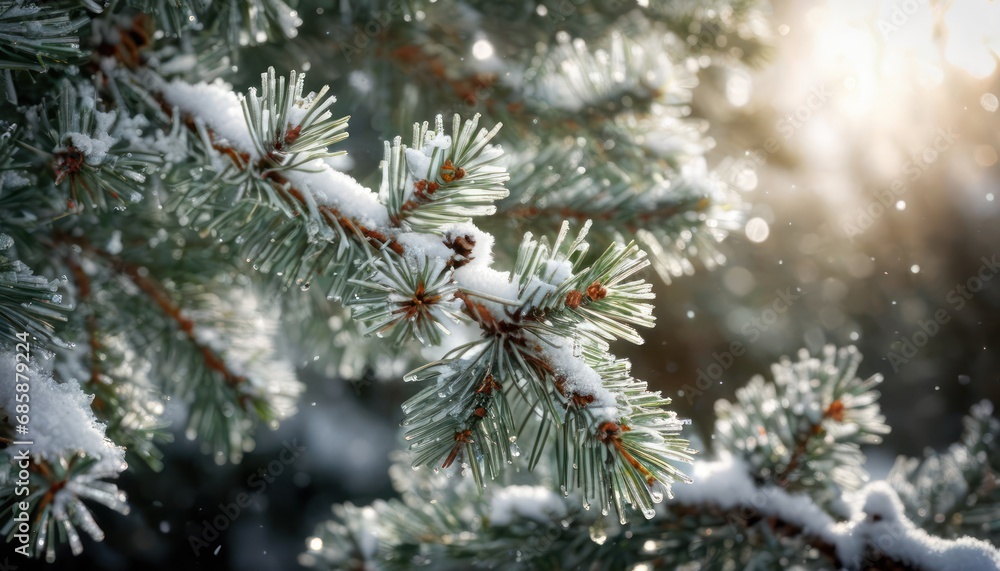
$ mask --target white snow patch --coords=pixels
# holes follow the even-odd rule
[[[0,191],[5,190],[14,190],[29,185],[31,180],[18,171],[4,171],[0,173]]]
[[[869,548],[894,560],[926,570],[1000,570],[1000,552],[987,542],[968,537],[947,540],[931,536],[908,520],[904,514],[902,503],[894,489],[884,481],[873,482],[855,494],[850,506],[852,514],[849,522],[837,522],[804,494],[791,494],[778,487],[758,488],[751,479],[747,465],[728,454],[715,461],[695,462],[693,470],[694,482],[678,491],[675,502],[688,505],[715,505],[725,510],[741,507],[753,509],[761,516],[778,518],[802,528],[804,533],[818,538],[834,546],[840,559],[852,570],[861,566],[866,552]]]
[[[448,260],[455,252],[446,246],[441,236],[431,234],[408,232],[397,234],[396,240],[404,249],[406,256],[421,267],[425,260]]]
[[[870,548],[877,553],[882,553],[899,562],[929,571],[972,570],[1000,570],[1000,552],[988,542],[969,537],[961,537],[954,540],[948,540],[932,536],[906,518],[902,504],[896,492],[887,482],[879,481],[867,485],[857,497],[857,512],[837,544],[838,556],[849,564],[860,565],[866,549]]]
[[[255,158],[260,157],[246,123],[239,97],[233,93],[229,85],[219,81],[210,84],[202,83],[190,85],[180,81],[174,81],[162,87],[163,96],[168,103],[201,120],[219,137],[238,151],[244,152]],[[282,172],[286,179],[298,189],[308,192],[314,202],[313,207],[317,204],[333,206],[342,214],[353,219],[370,228],[381,228],[388,225],[389,218],[386,210],[373,192],[356,181],[353,177],[333,169],[330,164],[320,159],[315,159],[295,169],[289,169]]]
[[[502,300],[512,302],[516,305],[519,293],[519,288],[517,284],[511,282],[510,272],[500,272],[488,267],[468,264],[457,269],[452,273],[461,290],[471,294],[477,303],[482,304],[493,316],[497,321],[508,321],[507,309],[514,305],[507,305],[494,300]]]
[[[586,408],[595,416],[595,423],[600,423],[606,420],[615,421],[619,418],[617,402],[614,394],[605,388],[598,373],[574,353],[574,341],[570,339],[548,339],[538,343],[541,348],[541,354],[548,364],[552,367],[555,374],[564,380],[564,390],[569,393],[594,396],[594,400]],[[560,344],[556,348],[551,345],[553,341]]]
[[[106,132],[98,132],[92,137],[79,132],[67,132],[64,139],[65,143],[74,148],[84,156],[86,164],[93,166],[98,166],[103,163],[109,150],[118,141]],[[62,150],[66,149],[57,149],[57,151]]]
[[[427,179],[432,180],[436,178],[429,173],[431,159],[429,155],[419,150],[405,148],[404,152],[408,170],[410,174],[414,179],[419,180]]]
[[[446,150],[450,148],[452,144],[452,140],[450,136],[442,133],[440,134],[429,135],[424,144],[424,153],[429,156],[434,149],[439,149]]]
[[[481,230],[473,224],[468,222],[448,224],[442,227],[442,231],[446,240],[454,242],[457,237],[470,237],[474,243],[473,249],[468,264],[464,267],[489,267],[494,261],[492,251],[495,240],[492,235]]]
[[[96,418],[90,407],[93,396],[84,393],[76,381],[57,383],[49,373],[31,363],[27,372],[30,395],[31,414],[28,434],[18,437],[33,441],[29,451],[33,458],[54,462],[81,451],[100,460],[90,471],[92,475],[115,476],[125,469],[124,450],[105,437],[106,426]],[[0,409],[12,422],[16,415],[16,385],[13,378],[18,362],[13,352],[0,352],[0,370],[8,372],[12,378],[0,384]]]
[[[572,265],[569,261],[562,259],[551,259],[544,262],[539,272],[530,278],[524,289],[524,296],[530,306],[539,306],[545,298],[555,290],[572,275]]]
[[[160,86],[162,94],[167,103],[202,121],[221,139],[220,143],[230,145],[235,149],[257,158],[257,150],[246,123],[239,98],[232,90],[232,86],[219,80],[210,84],[202,82],[194,85],[178,80]]]
[[[566,505],[561,497],[553,491],[545,487],[539,486],[514,485],[502,488],[491,499],[490,524],[496,526],[505,526],[510,524],[518,518],[524,518],[543,523],[562,518],[567,515]]]
[[[440,164],[452,143],[451,136],[442,134],[427,133],[423,146],[420,150],[409,148],[403,149],[410,180],[407,181],[406,188],[410,189],[406,198],[411,198],[414,183],[419,180],[435,181],[438,177],[436,172],[432,172],[432,155],[437,150],[444,151],[438,155],[438,160],[436,164]]]
[[[336,171],[346,172],[352,170],[355,165],[354,159],[347,153],[343,153],[338,155],[323,158],[324,162],[326,162],[328,166]]]
[[[342,214],[359,222],[369,228],[383,228],[389,225],[389,217],[385,206],[380,203],[376,194],[359,183],[351,176],[335,170],[321,159],[315,159],[297,168],[283,171],[283,175],[295,187],[308,192],[313,196],[317,204],[333,206]]]

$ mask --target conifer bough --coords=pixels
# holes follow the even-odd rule
[[[494,213],[493,201],[506,197],[500,149],[489,143],[499,129],[478,129],[478,116],[464,122],[456,114],[448,134],[439,115],[432,130],[427,123],[415,125],[409,148],[398,138],[386,145],[378,196],[324,162],[346,123],[327,111],[334,99],[303,91],[303,77],[277,78],[273,69],[263,75],[261,91],[238,97],[223,85],[171,83],[160,87],[164,103],[202,134],[213,151],[229,160],[218,176],[245,177],[248,189],[239,193],[237,201],[259,200],[255,205],[286,210],[308,238],[333,250],[324,269],[309,266],[288,277],[308,281],[322,276],[323,269],[346,274],[357,260],[361,277],[334,281],[327,291],[328,298],[345,298],[366,332],[390,336],[400,342],[411,336],[425,343],[438,343],[450,322],[472,321],[483,333],[444,359],[412,371],[405,379],[431,385],[404,404],[406,437],[417,456],[413,464],[447,468],[459,458],[480,483],[485,475],[494,479],[519,453],[518,436],[531,434],[531,467],[539,460],[551,430],[564,460],[560,481],[566,491],[581,489],[585,502],[616,509],[624,522],[627,506],[639,507],[649,518],[654,504],[676,479],[687,480],[670,462],[690,459],[686,441],[678,439],[681,423],[662,407],[670,402],[629,376],[627,363],[608,353],[608,342],[620,337],[642,342],[633,326],[652,326],[651,286],[632,276],[649,264],[634,244],[613,245],[595,259],[587,259],[586,224],[573,239],[566,223],[553,241],[524,236],[511,273],[493,270],[492,237],[470,223],[470,218]],[[227,226],[210,227],[227,238]],[[250,261],[266,264],[269,252]]]
[[[347,137],[347,118],[336,117],[327,88],[307,93],[303,74],[262,73],[261,89],[240,93],[216,78],[231,73],[243,47],[294,38],[313,24],[280,0],[91,2],[0,0],[0,78],[6,103],[0,116],[0,372],[15,372],[0,383],[0,438],[7,461],[0,470],[0,528],[19,553],[54,560],[60,542],[79,555],[84,535],[104,537],[90,506],[128,512],[127,498],[112,480],[132,465],[161,469],[170,407],[185,413],[184,434],[220,463],[241,460],[256,424],[273,425],[293,412],[301,388],[275,337],[280,323],[299,343],[350,361],[347,352],[332,352],[331,326],[362,354],[376,346],[352,335],[379,336],[385,351],[406,354],[415,345],[450,347],[442,357],[403,376],[423,388],[402,405],[407,452],[392,470],[402,498],[362,508],[344,504],[307,544],[301,563],[342,568],[468,567],[469,561],[506,566],[621,568],[627,565],[727,567],[793,560],[846,568],[944,568],[958,560],[971,569],[995,565],[998,513],[996,449],[1000,431],[988,403],[972,410],[963,442],[944,455],[899,463],[886,483],[867,484],[860,448],[887,432],[872,389],[879,379],[856,378],[859,356],[850,348],[776,365],[773,385],[754,378],[732,403],[718,402],[714,460],[694,463],[694,482],[674,497],[673,483],[693,481],[677,468],[693,454],[667,399],[631,377],[628,361],[611,355],[610,342],[643,342],[636,329],[653,326],[652,287],[639,276],[650,265],[664,280],[725,261],[713,246],[738,225],[744,209],[730,187],[705,168],[704,123],[688,118],[696,70],[706,58],[753,60],[763,53],[758,2],[577,2],[555,5],[444,1],[394,3],[373,50],[337,44],[356,68],[348,73],[352,108],[437,118],[415,124],[410,138],[385,141],[375,192],[345,173],[335,145]],[[490,14],[509,9],[506,19],[527,22],[525,37],[494,48],[519,52],[504,76],[474,68],[493,48],[469,51],[463,30],[493,25]],[[509,256],[484,229],[490,217],[561,228],[553,237],[527,233]],[[347,29],[381,9],[380,3],[341,2],[340,21]],[[492,124],[484,128],[479,114],[440,115],[445,94],[484,108]],[[330,302],[349,307],[356,325],[345,324]],[[951,478],[958,484],[943,491],[926,482]],[[591,252],[588,233],[610,247]]]

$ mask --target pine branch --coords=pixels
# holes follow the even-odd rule
[[[400,498],[363,507],[335,506],[335,519],[320,526],[300,561],[310,566],[335,568],[396,569],[419,562],[443,569],[461,569],[470,559],[498,569],[544,568],[559,569],[687,568],[724,569],[757,566],[779,568],[800,565],[815,569],[903,569],[992,568],[1000,563],[1000,551],[985,542],[966,538],[947,540],[931,537],[905,517],[899,497],[886,482],[876,482],[843,497],[842,514],[829,515],[821,489],[808,489],[809,495],[784,489],[788,482],[761,480],[754,470],[755,455],[731,456],[727,445],[716,460],[694,462],[694,484],[678,488],[676,497],[658,507],[654,518],[619,524],[579,507],[578,499],[553,493],[550,474],[560,472],[560,452],[547,455],[531,478],[505,473],[500,484],[482,491],[473,480],[448,474],[413,473],[406,468],[409,459],[401,456],[391,471]],[[827,347],[823,361],[804,359],[794,365],[785,361],[775,366],[777,392],[751,411],[748,400],[740,401],[756,422],[765,423],[782,398],[789,398],[784,386],[794,378],[801,389],[813,391],[815,397],[836,395],[845,400],[875,398],[854,376],[859,358],[853,349],[837,351]],[[872,406],[847,406],[843,417],[823,419],[828,429],[836,422],[846,432],[872,430]],[[972,426],[997,425],[987,406],[977,408]],[[725,421],[720,419],[716,441],[729,430]]]
[[[534,141],[543,151],[521,158],[528,166],[518,170],[511,187],[518,192],[500,205],[500,214],[523,225],[525,220],[553,220],[555,218],[593,219],[604,223],[597,227],[607,239],[620,239],[621,233],[635,238],[651,255],[653,267],[667,284],[673,277],[691,273],[693,260],[700,260],[708,269],[720,265],[725,259],[716,246],[731,232],[740,227],[744,209],[741,198],[714,173],[707,172],[703,155],[714,145],[704,136],[705,123],[685,117],[697,77],[669,57],[676,50],[648,25],[639,27],[629,39],[618,33],[592,45],[564,36],[540,63],[524,73],[529,86],[523,96],[523,119],[517,123],[525,131],[522,136],[531,139],[539,128],[566,141]],[[530,129],[524,129],[525,120],[531,119]]]
[[[96,417],[105,422],[108,437],[125,448],[128,455],[140,459],[155,471],[161,471],[163,454],[156,445],[172,441],[172,437],[165,429],[170,425],[162,419],[163,405],[153,394],[152,389],[142,384],[134,368],[127,366],[136,360],[136,355],[128,355],[128,350],[123,348],[124,344],[105,335],[95,308],[91,279],[74,255],[67,256],[66,263],[71,270],[76,288],[76,305],[79,312],[83,311],[84,331],[87,341],[89,374],[83,386],[94,398],[90,405]],[[128,376],[116,369],[123,366]]]
[[[244,449],[248,428],[258,421],[273,424],[292,411],[292,403],[300,386],[289,378],[288,367],[273,361],[270,352],[260,352],[255,336],[268,333],[259,324],[252,324],[240,317],[240,309],[252,315],[255,307],[239,299],[237,307],[228,307],[210,290],[191,281],[187,292],[172,291],[157,279],[157,250],[142,249],[146,263],[141,266],[120,255],[112,254],[82,238],[60,235],[61,242],[78,246],[91,264],[96,264],[110,287],[118,277],[125,297],[116,300],[117,307],[109,307],[106,301],[92,305],[89,311],[106,311],[113,315],[128,310],[150,315],[137,329],[129,320],[130,345],[136,347],[135,352],[154,351],[146,357],[157,365],[161,391],[165,394],[178,396],[191,407],[187,422],[186,436],[190,439],[199,438],[216,453],[216,461],[238,461]],[[153,416],[147,422],[133,423],[127,441],[143,440],[148,443],[156,436],[160,425]],[[146,415],[163,411],[159,403],[144,403],[142,392],[130,395],[125,392],[104,395],[117,400],[130,396]],[[155,453],[145,445],[136,450],[151,452],[144,457],[156,465]],[[218,284],[231,296],[233,285]],[[169,255],[175,273],[179,270],[176,259]],[[102,384],[93,387],[99,396],[104,391]],[[220,336],[228,339],[225,345],[219,343]]]
[[[85,55],[81,48],[80,30],[90,23],[90,19],[79,3],[71,1],[60,1],[37,4],[14,0],[0,1],[0,68],[3,72],[7,100],[16,104],[17,100],[12,72],[26,71],[45,72],[52,68],[60,68],[80,62]]]
[[[887,479],[898,492],[906,507],[908,516],[921,527],[947,537],[959,537],[966,535],[985,539],[995,544],[1000,543],[1000,453],[997,449],[1000,444],[1000,421],[994,415],[992,402],[984,401],[972,407],[968,416],[963,419],[965,430],[959,442],[943,453],[928,452],[923,459],[899,457]]]
[[[303,23],[298,13],[282,0],[223,0],[216,2],[203,2],[192,0],[126,0],[129,6],[154,17],[159,28],[170,34],[185,36],[194,32],[209,35],[222,36],[232,56],[236,56],[241,48],[294,38],[298,35],[297,28]]]
[[[104,425],[98,421],[89,407],[90,397],[83,392],[75,381],[60,384],[46,371],[40,368],[39,361],[27,345],[0,353],[0,363],[6,371],[18,371],[17,380],[0,385],[0,431],[5,447],[0,465],[0,507],[5,517],[0,530],[11,544],[17,535],[17,545],[25,547],[28,554],[54,561],[56,544],[68,541],[75,555],[83,550],[78,527],[96,540],[103,539],[103,534],[83,500],[89,500],[123,513],[128,511],[124,494],[107,479],[114,478],[127,467],[124,461],[124,449],[106,439]],[[29,393],[30,424],[26,416],[24,400],[16,396]],[[21,525],[15,514],[28,514],[30,525]]]
[[[509,177],[503,167],[496,165],[503,153],[489,142],[501,128],[498,123],[492,130],[476,132],[479,115],[462,124],[457,114],[453,121],[451,136],[445,135],[441,115],[437,118],[434,132],[429,132],[427,123],[414,125],[412,148],[405,148],[397,137],[391,146],[386,142],[380,198],[384,201],[394,224],[408,230],[419,232],[436,232],[449,224],[465,222],[475,217],[492,215],[496,210],[492,203],[509,195],[502,185]]]
[[[553,335],[545,320],[532,316],[546,297],[535,276],[502,274],[490,268],[492,239],[470,225],[440,224],[429,234],[394,227],[388,205],[407,204],[399,193],[401,161],[383,170],[386,206],[367,190],[322,162],[322,157],[293,160],[273,154],[273,138],[260,134],[293,122],[267,119],[296,99],[308,110],[319,97],[303,98],[301,81],[289,81],[290,91],[269,72],[263,76],[261,98],[254,94],[242,104],[243,121],[231,114],[235,96],[217,86],[173,84],[162,86],[165,103],[177,106],[203,140],[229,159],[227,168],[256,192],[239,191],[232,200],[213,225],[239,211],[252,215],[261,205],[275,208],[268,230],[259,226],[248,241],[268,245],[267,259],[297,260],[306,237],[325,244],[317,248],[337,251],[317,265],[331,275],[348,274],[351,260],[388,250],[393,253],[374,263],[384,277],[360,282],[338,280],[328,295],[339,298],[351,284],[372,294],[361,298],[361,315],[383,334],[402,322],[412,331],[434,340],[435,311],[421,309],[447,302],[438,292],[449,281],[455,284],[454,298],[485,334],[481,342],[468,345],[459,356],[418,370],[407,378],[424,380],[442,377],[438,383],[459,389],[446,394],[431,386],[407,404],[410,435],[421,465],[440,462],[448,468],[460,455],[478,477],[495,477],[513,456],[509,444],[518,430],[507,411],[505,397],[488,379],[492,370],[500,387],[522,385],[533,387],[526,411],[541,403],[548,411],[543,421],[555,423],[568,437],[570,424],[582,430],[572,433],[573,448],[586,447],[588,456],[581,476],[567,462],[562,478],[566,486],[583,485],[589,500],[615,507],[622,519],[629,504],[650,515],[652,502],[680,475],[668,462],[687,459],[686,443],[674,437],[680,425],[660,408],[668,402],[627,376],[627,366],[606,354],[606,343],[592,344],[590,361],[573,353],[574,337],[584,338],[585,320],[565,320],[561,335]],[[475,123],[462,127],[456,118],[452,140],[426,134],[426,127],[415,127],[415,142],[424,141],[430,154],[395,152],[415,178],[438,170],[443,184],[475,185],[480,178],[491,188],[507,177],[491,166],[498,154],[487,145],[492,134],[483,130],[473,137]],[[522,248],[523,256],[550,255],[549,268],[566,267],[545,277],[566,292],[592,287],[594,299],[608,295],[601,279],[613,287],[639,267],[630,261],[636,250],[612,250],[598,271],[582,267],[583,233],[563,251],[566,226],[548,254],[548,245]],[[634,296],[648,297],[648,287],[630,282],[603,305],[596,304],[580,314],[615,325],[618,319],[648,324],[649,307],[629,305]],[[636,337],[628,326],[616,326],[610,333]],[[327,130],[317,141],[335,142],[340,137]],[[526,273],[540,268],[522,260],[516,266]],[[310,136],[316,127],[304,124],[298,136]],[[460,203],[450,203],[460,218],[468,218]],[[450,410],[448,423],[429,422]],[[415,213],[436,203],[431,201],[410,209]],[[277,222],[280,212],[288,218],[284,230]],[[389,312],[371,309],[382,299]],[[426,265],[429,258],[447,260],[444,264]],[[588,284],[570,278],[584,276]],[[520,323],[539,323],[534,329]]]
[[[107,211],[113,209],[119,211],[141,200],[147,177],[158,169],[159,156],[141,144],[137,128],[146,124],[144,119],[127,116],[122,109],[104,112],[97,110],[98,98],[93,86],[77,85],[65,81],[61,83],[54,123],[48,114],[42,114],[39,129],[53,146],[48,150],[29,147],[37,153],[43,155],[51,167],[55,185],[68,189],[67,207],[72,212],[86,207]]]
[[[65,283],[58,280],[50,281],[41,276],[34,275],[31,269],[19,261],[0,255],[0,336],[12,345],[23,340],[19,335],[27,334],[39,341],[56,347],[66,345],[55,334],[56,324],[66,321],[69,308],[62,304],[62,294],[58,293],[59,285]],[[0,252],[12,254],[13,239],[8,235],[0,233]]]
[[[879,374],[864,380],[854,377],[862,356],[852,347],[837,349],[826,347],[821,358],[812,358],[804,351],[800,352],[798,363],[784,360],[772,367],[774,384],[765,383],[762,377],[754,377],[746,387],[737,391],[735,404],[721,399],[716,405],[717,420],[714,439],[716,446],[733,451],[745,459],[757,479],[776,483],[791,490],[831,491],[832,485],[855,490],[866,481],[860,444],[877,444],[888,430],[877,404],[878,393],[872,390],[883,379]]]

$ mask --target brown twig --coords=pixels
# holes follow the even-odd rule
[[[182,308],[174,301],[170,297],[156,281],[149,276],[146,270],[92,245],[86,238],[73,237],[65,234],[57,234],[56,240],[77,245],[85,251],[104,261],[114,269],[127,277],[168,317],[175,322],[178,328],[198,351],[208,368],[220,374],[231,388],[246,381],[246,378],[233,372],[219,355],[211,348],[202,343],[195,334],[195,323],[184,315]],[[74,271],[75,277],[81,285],[81,298],[91,292],[89,280],[81,269],[82,278]],[[97,347],[92,340],[91,346],[95,351]]]

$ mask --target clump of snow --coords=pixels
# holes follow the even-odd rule
[[[82,133],[76,132],[65,132],[64,144],[68,147],[71,146],[84,155],[86,164],[93,166],[97,166],[103,163],[110,149],[117,141],[106,132],[98,132],[92,137]],[[57,149],[57,152],[61,150],[66,149]]]
[[[332,96],[326,98],[320,99],[318,93],[311,92],[303,97],[297,98],[288,108],[287,113],[285,118],[289,124],[296,126],[301,125],[303,121],[317,103],[323,103],[327,105],[331,105],[336,102],[336,97]],[[314,115],[311,120],[313,122],[320,122],[328,120],[332,117],[332,113],[327,110],[318,115]],[[299,77],[299,81],[304,81],[304,75]]]
[[[175,80],[160,87],[164,100],[169,104],[201,121],[212,130],[220,144],[228,144],[236,150],[257,157],[257,152],[244,117],[239,97],[232,90],[232,86],[218,79],[210,84],[202,82],[193,85],[179,80]]]
[[[677,502],[685,504],[716,505],[723,509],[745,508],[762,515],[777,517],[801,527],[805,533],[818,537],[831,543],[837,543],[836,522],[806,494],[791,494],[779,487],[757,487],[751,479],[748,466],[741,460],[729,454],[724,454],[716,461],[695,462],[693,473],[693,482],[677,492]]]
[[[517,304],[519,292],[518,284],[511,281],[510,272],[501,272],[485,266],[469,264],[456,269],[453,273],[454,278],[461,290],[470,294],[475,297],[475,301],[487,309],[497,321],[508,321],[507,309]]]
[[[149,119],[142,115],[128,115],[123,113],[115,118],[117,122],[113,121],[115,135],[133,144],[142,144],[145,142],[143,138],[144,129],[149,126]],[[98,113],[98,127],[101,128],[101,115],[109,115],[113,112],[107,113]],[[106,128],[111,133],[111,123],[108,123]]]
[[[571,277],[573,272],[573,266],[571,262],[565,259],[550,259],[543,263],[543,269],[539,274],[547,283],[557,285],[561,284]]]
[[[160,86],[164,99],[171,105],[203,122],[224,143],[254,158],[260,158],[244,116],[240,99],[228,84],[222,82],[190,84],[177,80]],[[387,211],[372,191],[359,183],[351,176],[333,169],[328,163],[320,159],[314,159],[294,169],[283,170],[282,175],[295,187],[309,194],[313,208],[316,204],[332,206],[345,216],[352,218],[370,228],[382,228],[388,226],[389,220]]]
[[[687,505],[715,505],[725,510],[740,509],[742,514],[749,510],[755,515],[779,518],[802,529],[805,534],[818,538],[834,546],[838,557],[848,570],[862,568],[866,556],[883,556],[923,570],[1000,570],[1000,552],[987,542],[968,537],[947,540],[931,536],[907,519],[897,493],[887,482],[881,481],[871,483],[855,495],[850,505],[851,517],[848,522],[837,522],[806,495],[789,493],[778,486],[757,487],[751,479],[749,469],[744,462],[727,454],[714,461],[695,462],[693,470],[693,483],[678,491],[675,502]]]
[[[152,140],[146,140],[145,144],[148,149],[161,155],[164,162],[170,165],[181,163],[186,158],[189,151],[186,141],[183,137],[179,137],[174,134],[166,133],[158,129],[153,135]]]
[[[527,303],[533,306],[539,306],[545,298],[572,276],[573,265],[566,259],[550,259],[542,263],[536,275],[532,276],[525,285],[523,297],[527,299]]]
[[[13,190],[24,187],[31,184],[31,180],[25,176],[22,172],[11,170],[0,172],[0,191],[7,190]]]
[[[566,505],[562,497],[546,487],[538,486],[514,485],[502,488],[491,498],[490,507],[490,524],[496,526],[504,526],[509,525],[519,518],[526,518],[537,522],[544,523],[567,516]]]
[[[452,143],[451,136],[440,133],[427,133],[421,149],[404,148],[404,156],[408,174],[405,188],[407,189],[405,199],[410,200],[415,187],[415,182],[421,180],[434,181],[438,179],[436,170],[440,167]],[[436,152],[437,157],[433,158]]]
[[[433,135],[429,133],[423,147],[425,153],[429,156],[434,149],[446,150],[450,148],[452,144],[451,136],[442,133],[434,134]]]
[[[385,206],[380,203],[376,194],[359,183],[351,176],[333,169],[325,162],[320,159],[315,159],[298,168],[285,170],[283,174],[295,187],[308,192],[313,196],[317,204],[333,206],[342,214],[351,218],[370,228],[383,228],[389,225],[389,217]]]
[[[425,179],[434,180],[435,177],[429,173],[431,159],[429,154],[422,151],[409,148],[406,148],[404,152],[409,173],[416,180],[421,180]],[[429,151],[431,147],[424,147]]]
[[[485,267],[492,265],[494,259],[492,251],[495,241],[492,235],[481,230],[473,224],[468,222],[447,224],[441,228],[446,240],[454,243],[458,237],[470,237],[474,245],[466,266]]]
[[[604,387],[600,375],[573,352],[574,342],[570,339],[547,339],[539,342],[541,356],[553,369],[553,373],[564,382],[563,387],[567,393],[594,397],[593,401],[586,408],[591,412],[598,424],[607,420],[616,421],[619,417],[617,402],[614,394]],[[560,345],[552,346],[553,341]]]
[[[26,371],[30,409],[28,435],[19,435],[18,439],[33,441],[28,447],[33,458],[53,462],[80,452],[100,459],[90,473],[109,476],[116,475],[125,469],[124,450],[105,437],[105,425],[98,421],[90,407],[93,396],[84,393],[76,381],[58,383],[45,371],[32,363]],[[11,424],[15,423],[17,400],[16,384],[12,378],[0,383],[0,410]],[[14,353],[5,351],[0,354],[0,370],[7,371],[13,377],[17,363]]]
[[[440,236],[425,233],[403,232],[395,236],[396,241],[404,248],[405,254],[418,267],[422,267],[425,260],[448,260],[455,252],[447,247]]]
[[[355,165],[355,161],[346,151],[345,153],[323,158],[324,162],[326,162],[329,167],[336,171],[346,172],[352,170]]]
[[[906,517],[902,503],[894,489],[886,481],[872,482],[858,495],[856,505],[860,507],[837,544],[838,556],[847,563],[856,566],[862,565],[866,556],[886,556],[903,564],[930,571],[969,570],[1000,570],[1000,551],[987,542],[969,537],[948,540],[932,536],[914,524]]]

